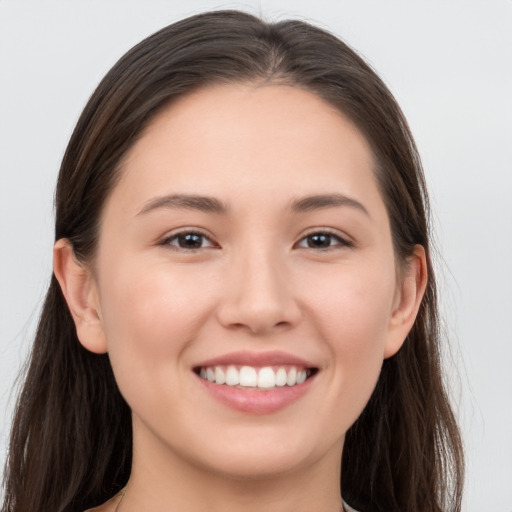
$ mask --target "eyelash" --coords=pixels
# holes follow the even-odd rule
[[[180,247],[176,245],[172,245],[171,242],[180,238],[178,237],[184,237],[188,235],[194,235],[210,241],[212,244],[212,248],[214,245],[209,236],[199,231],[191,230],[184,230],[179,232],[175,233],[170,236],[165,238],[159,245],[165,246],[177,251],[196,252],[201,249],[208,248],[210,247],[186,248]]]
[[[199,231],[191,230],[183,230],[165,238],[159,245],[165,246],[177,251],[182,251],[194,253],[202,249],[215,247],[215,244],[208,235]],[[333,238],[337,242],[336,244],[318,248],[301,246],[301,248],[310,249],[315,249],[320,252],[326,252],[342,248],[349,248],[355,246],[352,242],[328,229],[320,229],[310,232],[301,238],[297,245],[315,235],[324,235],[328,237],[331,242]],[[186,248],[171,244],[171,242],[179,239],[179,237],[184,237],[188,235],[193,235],[208,240],[212,245],[205,247]]]
[[[338,234],[328,229],[318,229],[320,230],[315,230],[308,233],[299,241],[299,244],[310,237],[317,235],[325,235],[331,239],[333,239],[338,243],[324,248],[316,248],[318,251],[325,252],[335,250],[342,248],[347,248],[353,247],[354,244],[352,242]],[[316,249],[311,247],[303,247],[310,249]]]

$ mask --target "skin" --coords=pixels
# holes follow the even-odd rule
[[[125,157],[122,178],[107,201],[102,217],[97,254],[89,266],[77,262],[66,239],[55,243],[54,268],[75,321],[80,342],[94,353],[108,352],[120,390],[133,411],[134,445],[133,470],[119,511],[295,511],[338,511],[342,508],[339,487],[341,456],[345,433],[361,413],[376,384],[383,360],[397,353],[414,321],[427,280],[423,248],[417,246],[406,268],[396,268],[388,216],[373,173],[374,161],[366,139],[344,115],[313,94],[290,86],[237,84],[209,87],[187,95],[161,111]],[[240,412],[217,402],[204,388],[192,369],[200,361],[241,350],[261,352],[277,349],[313,362],[319,370],[304,397],[274,413],[257,415]],[[226,215],[181,208],[160,207],[141,213],[156,198],[177,193],[214,197],[229,206]],[[295,212],[289,204],[298,197],[334,193],[349,197],[364,207],[347,204]],[[199,250],[180,248],[174,234],[189,230],[204,233]],[[308,234],[331,232],[327,249],[313,245]],[[97,510],[112,511],[119,503],[118,496]]]

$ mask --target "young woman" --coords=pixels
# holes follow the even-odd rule
[[[82,114],[63,159],[57,187],[54,272],[39,325],[24,388],[17,407],[6,474],[4,512],[97,510],[102,512],[225,511],[460,511],[463,470],[460,436],[444,389],[440,367],[437,298],[429,248],[428,201],[420,161],[401,110],[379,78],[350,48],[330,34],[299,21],[270,24],[238,11],[220,11],[187,18],[152,35],[123,56],[99,85]]]

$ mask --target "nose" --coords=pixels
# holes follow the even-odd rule
[[[223,326],[229,329],[236,329],[245,330],[254,335],[262,335],[271,333],[277,330],[286,330],[298,324],[302,316],[300,305],[294,293],[294,285],[284,262],[271,251],[260,251],[256,252],[244,251],[230,266],[224,286],[223,298],[218,309],[218,319]]]

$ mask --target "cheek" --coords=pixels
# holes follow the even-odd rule
[[[365,351],[377,352],[381,349],[380,356],[382,356],[396,291],[394,278],[395,270],[392,265],[377,261],[372,264],[363,264],[349,268],[344,267],[328,271],[324,275],[316,276],[316,286],[307,286],[311,290],[317,290],[310,300],[311,308],[317,313],[316,328],[330,344],[334,352],[342,351],[349,358]]]
[[[104,282],[101,296],[102,320],[108,344],[109,357],[121,390],[125,384],[131,386],[136,375],[138,386],[144,381],[147,385],[166,386],[170,375],[174,375],[183,370],[180,366],[180,355],[194,338],[210,311],[213,293],[204,287],[200,289],[187,272],[179,271],[172,272],[164,265],[144,265],[139,262],[126,262],[105,269],[104,275],[109,277]]]
[[[315,329],[320,335],[330,354],[330,362],[326,374],[331,381],[329,388],[332,394],[330,402],[340,404],[339,411],[341,421],[346,423],[346,428],[356,420],[373,392],[381,370],[388,333],[388,327],[395,293],[394,268],[384,268],[377,264],[352,271],[332,273],[330,277],[325,276],[322,286],[317,286],[315,295],[310,303],[316,314],[311,313],[315,319]]]

